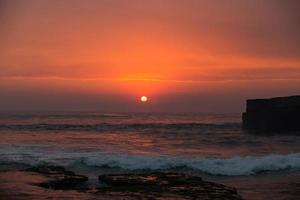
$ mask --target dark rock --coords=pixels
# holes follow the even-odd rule
[[[268,99],[253,99],[247,100],[247,108],[245,113],[243,113],[243,128],[247,130],[269,131],[274,132],[288,132],[292,131],[299,132],[300,130],[300,96],[291,96],[289,97],[280,97]]]
[[[139,199],[157,199],[155,198],[164,199],[194,199],[209,200],[213,199],[232,200],[238,200],[242,199],[237,193],[236,189],[223,185],[215,183],[204,181],[199,177],[178,173],[150,173],[146,174],[130,174],[108,175],[103,175],[99,176],[99,182],[105,186],[98,188],[98,192],[103,193],[114,195],[118,194],[119,196],[128,197],[133,197]]]
[[[61,189],[65,190],[74,189],[83,189],[84,185],[84,183],[89,180],[86,176],[80,175],[75,174],[74,172],[65,170],[63,167],[53,166],[39,166],[37,167],[33,167],[26,170],[27,171],[29,171],[39,173],[51,178],[49,181],[40,183],[39,186],[46,188],[55,189]]]
[[[39,166],[26,169],[26,171],[30,171],[39,173],[44,174],[50,175],[53,174],[53,175],[58,174],[64,174],[69,175],[71,176],[76,174],[74,172],[65,170],[65,168],[58,166],[51,166],[41,165]]]
[[[158,172],[139,174],[124,174],[104,175],[100,175],[99,178],[100,187],[97,188],[93,187],[88,187],[85,185],[88,178],[84,176],[75,174],[74,172],[65,170],[63,167],[51,166],[40,166],[36,167],[30,168],[25,171],[35,172],[43,175],[49,178],[46,182],[39,183],[34,184],[47,189],[72,190],[75,190],[93,195],[97,199],[140,199],[138,200],[147,199],[173,199],[214,200],[218,199],[227,200],[241,200],[242,198],[238,194],[235,188],[229,187],[221,184],[205,181],[200,177],[179,173],[162,173]]]

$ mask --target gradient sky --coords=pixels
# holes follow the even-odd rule
[[[192,111],[207,112],[241,112],[245,107],[245,99],[300,94],[300,1],[296,0],[99,0],[0,0],[0,110],[45,110],[125,112],[171,111],[178,112]],[[148,103],[141,103],[138,99],[142,94],[149,97]]]

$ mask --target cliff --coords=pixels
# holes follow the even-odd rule
[[[247,130],[270,131],[278,131],[282,132],[289,131],[296,131],[296,132],[300,131],[300,94],[299,96],[281,97],[272,98],[268,99],[253,99],[247,100],[247,106],[246,111],[243,115],[243,128]]]

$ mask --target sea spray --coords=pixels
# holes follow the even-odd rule
[[[79,165],[87,167],[112,168],[118,168],[126,170],[162,170],[186,168],[215,175],[239,176],[242,175],[251,175],[267,171],[294,170],[300,170],[300,153],[282,154],[272,154],[261,156],[244,156],[246,157],[237,156],[226,158],[198,157],[193,158],[180,156],[152,155],[115,154],[111,153],[96,152],[74,153],[60,152],[58,151],[48,155],[44,155],[40,152],[30,152],[30,154],[23,152],[22,156],[18,156],[18,153],[12,153],[0,156],[1,163],[18,163],[23,164],[36,165],[41,163],[46,164],[51,164],[67,166],[74,166]]]

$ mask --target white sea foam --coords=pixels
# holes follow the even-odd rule
[[[104,155],[99,157],[93,156],[83,159],[84,163],[89,166],[99,166],[118,167],[131,170],[154,170],[175,168],[182,167],[186,167],[212,174],[219,175],[227,175],[231,176],[242,175],[249,175],[258,173],[264,171],[274,171],[290,169],[296,170],[300,170],[300,153],[293,153],[295,154],[281,155],[268,155],[260,157],[252,156],[240,157],[238,156],[230,158],[193,158],[195,159],[178,157],[154,156],[120,155]]]
[[[284,155],[278,154],[273,154],[262,156],[247,156],[243,157],[237,156],[229,158],[203,158],[199,157],[193,158],[169,156],[140,155],[122,154],[115,154],[99,152],[87,152],[83,153],[65,152],[53,152],[50,154],[45,154],[44,152],[34,151],[27,152],[25,149],[14,149],[15,151],[9,150],[11,151],[2,151],[0,158],[1,163],[7,163],[11,162],[34,165],[45,163],[68,166],[81,165],[88,167],[103,167],[120,168],[130,170],[160,170],[185,167],[216,175],[226,175],[230,176],[245,175],[250,175],[260,173],[266,171],[295,170],[300,170],[300,153],[293,153]]]

